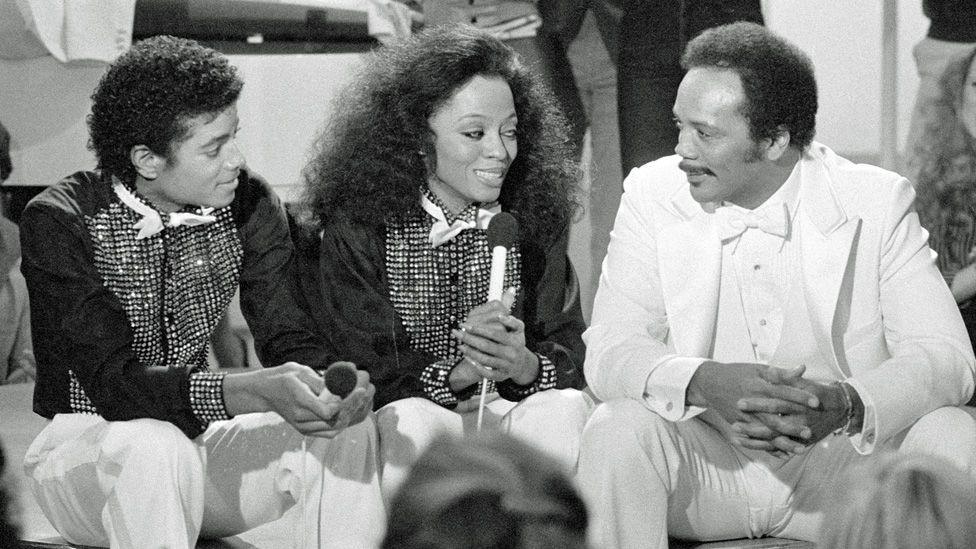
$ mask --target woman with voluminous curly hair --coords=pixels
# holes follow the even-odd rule
[[[941,79],[942,98],[923,114],[925,118],[921,137],[909,152],[909,170],[917,192],[916,204],[922,224],[930,233],[930,245],[938,254],[938,265],[958,303],[972,340],[976,342],[976,277],[976,166],[976,48],[971,53],[958,59],[948,66]]]
[[[306,212],[311,214],[304,243],[299,243],[299,297],[336,355],[369,372],[376,389],[384,490],[389,496],[435,434],[445,431],[460,434],[477,422],[481,379],[491,381],[485,423],[527,439],[574,468],[580,432],[591,403],[578,389],[583,386],[583,324],[575,276],[566,254],[567,233],[573,212],[577,169],[566,135],[566,122],[537,76],[528,71],[509,47],[486,33],[467,26],[441,26],[375,52],[341,99],[334,118],[319,140],[316,153],[306,171]],[[485,230],[488,220],[501,210],[514,216],[520,227],[516,244],[507,256],[503,298],[486,303],[491,256]]]

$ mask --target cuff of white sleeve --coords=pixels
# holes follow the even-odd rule
[[[695,357],[684,357],[673,355],[666,355],[655,364],[645,383],[643,401],[648,408],[667,420],[672,421],[677,421],[691,418],[703,412],[704,408],[687,405],[686,400],[687,389],[691,379],[699,367],[707,359]]]

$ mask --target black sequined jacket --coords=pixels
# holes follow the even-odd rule
[[[201,432],[209,421],[225,413],[219,379],[210,385],[210,400],[194,391],[194,382],[217,374],[206,371],[206,353],[210,335],[240,281],[244,313],[262,351],[273,348],[277,355],[317,354],[315,340],[307,334],[286,332],[298,322],[278,323],[278,319],[295,312],[280,309],[291,300],[281,298],[293,252],[285,210],[265,181],[242,171],[233,204],[215,212],[218,221],[208,225],[171,227],[151,238],[137,239],[132,224],[141,217],[122,204],[112,188],[113,178],[97,171],[76,173],[40,193],[26,208],[21,219],[22,268],[29,290],[34,345],[38,372],[33,404],[36,413],[49,418],[58,413],[82,412],[97,413],[110,420],[153,418],[171,422],[192,438]]]
[[[428,398],[448,407],[454,404],[431,398],[430,377],[423,374],[431,365],[446,358],[420,349],[405,326],[403,317],[391,300],[391,278],[409,282],[409,277],[423,274],[391,273],[387,264],[388,224],[363,225],[354,222],[338,212],[316,235],[305,230],[296,255],[297,289],[294,293],[314,323],[314,331],[325,337],[332,352],[368,371],[376,388],[375,409],[401,398],[416,397]],[[581,312],[576,276],[566,255],[568,229],[546,249],[533,242],[519,242],[521,258],[520,287],[512,314],[525,322],[526,347],[555,365],[555,388],[580,388],[584,387],[583,362],[585,350],[581,335],[585,328]],[[533,391],[521,390],[510,381],[498,383],[499,395],[510,400],[522,399]],[[446,334],[460,319],[442,318],[440,324]],[[479,270],[474,276],[487,277],[487,271]]]

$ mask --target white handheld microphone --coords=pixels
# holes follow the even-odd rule
[[[492,257],[487,301],[500,300],[502,296],[506,263],[508,250],[514,245],[518,232],[518,223],[512,215],[506,212],[500,212],[492,217],[487,228],[487,237],[488,245],[492,252]],[[488,383],[488,378],[482,378],[477,423],[477,431],[481,430]]]

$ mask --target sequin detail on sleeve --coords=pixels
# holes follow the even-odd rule
[[[190,375],[190,400],[193,413],[203,426],[212,422],[229,419],[231,417],[227,412],[223,396],[223,379],[226,374],[222,372],[212,372],[202,369],[196,371]]]
[[[530,385],[522,386],[512,383],[506,383],[499,387],[499,393],[508,400],[521,400],[537,392],[555,388],[557,381],[557,372],[555,364],[548,358],[540,354],[535,353],[539,360],[539,371],[536,380]]]

